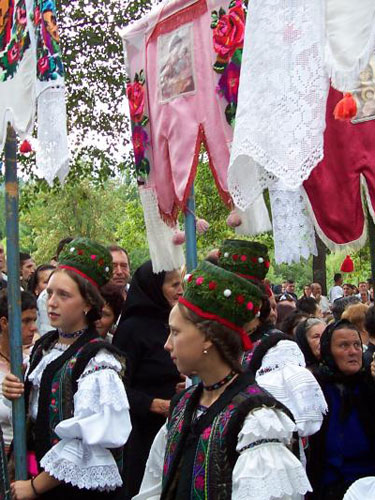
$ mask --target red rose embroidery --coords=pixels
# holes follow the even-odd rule
[[[247,260],[247,256],[245,255],[241,255],[241,257],[240,257],[242,262],[245,262]]]
[[[136,126],[133,130],[132,139],[134,151],[135,161],[137,165],[144,157],[144,154],[146,146],[148,142],[148,136],[145,130],[141,126]]]
[[[232,257],[233,260],[236,261],[238,260],[239,256],[238,254],[234,254]]]
[[[142,84],[137,81],[133,83],[128,83],[126,92],[129,102],[131,119],[135,122],[139,122],[142,120],[144,109],[144,90]]]
[[[204,280],[204,279],[203,277],[199,277],[196,279],[196,283],[199,287],[199,285],[203,284]]]
[[[40,59],[39,60],[37,64],[38,70],[41,75],[48,71],[49,67],[49,60],[47,56],[45,56]]]
[[[265,261],[265,264],[264,264],[266,268],[269,268],[270,266],[270,261]]]
[[[238,295],[236,298],[236,302],[241,305],[242,304],[244,303],[245,299],[246,298],[242,295]]]
[[[239,0],[234,7],[230,9],[227,14],[220,16],[217,25],[214,29],[213,34],[214,49],[223,59],[228,60],[236,50],[243,47],[245,22],[245,17],[241,2]]]
[[[10,64],[12,64],[19,60],[20,54],[20,50],[18,42],[17,44],[16,42],[8,52],[7,55],[9,65]]]
[[[210,281],[208,286],[209,290],[214,290],[217,286],[216,282]]]

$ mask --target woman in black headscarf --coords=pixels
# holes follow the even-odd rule
[[[133,276],[124,309],[124,319],[115,333],[113,344],[126,354],[127,360],[127,392],[129,400],[132,425],[132,431],[126,447],[124,470],[125,498],[130,499],[138,492],[142,479],[148,455],[154,438],[168,415],[170,398],[174,395],[176,385],[180,380],[179,374],[169,355],[163,348],[168,336],[168,320],[170,311],[182,293],[182,283],[179,271],[153,273],[151,261],[148,261],[137,269]]]
[[[361,337],[355,326],[346,320],[341,320],[327,326],[321,338],[321,363],[315,374],[321,386],[327,402],[329,411],[325,417],[321,430],[309,439],[311,454],[308,463],[308,473],[314,492],[307,497],[316,500],[341,500],[347,489],[353,482],[362,477],[375,475],[375,427],[373,422],[375,411],[375,384],[370,375],[363,370]]]
[[[295,339],[305,357],[306,367],[312,371],[318,366],[320,358],[320,342],[321,336],[326,327],[326,323],[322,319],[313,317],[312,318],[308,318],[298,324],[295,334]]]

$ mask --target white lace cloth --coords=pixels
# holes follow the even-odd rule
[[[156,193],[152,187],[140,187],[139,191],[142,204],[146,228],[148,244],[154,273],[158,273],[162,271],[171,271],[179,268],[185,263],[182,245],[175,245],[172,240],[175,233],[178,229],[178,225],[174,228],[169,227],[160,217]]]
[[[36,152],[36,160],[37,174],[45,179],[51,186],[56,176],[62,183],[69,172],[69,160],[70,156],[68,144],[65,93],[63,82],[58,85],[49,87],[42,91],[38,97],[38,146]]]
[[[121,364],[108,352],[101,350],[90,360],[78,382],[78,389],[74,396],[74,416],[61,422],[56,426],[55,431],[61,440],[48,451],[41,461],[41,466],[55,478],[81,488],[89,489],[110,490],[122,485],[122,480],[113,456],[107,448],[115,448],[125,444],[131,431],[131,426],[128,401],[123,383],[118,374],[121,370]],[[64,352],[67,347],[57,344],[51,351],[44,355],[38,366],[28,377],[33,386],[31,394],[31,415],[35,420],[37,409],[40,383],[45,367]]]
[[[332,79],[332,85],[336,88],[343,91],[353,90],[358,86],[359,74],[367,65],[375,49],[375,2],[371,0],[330,0],[326,0],[326,24],[327,30],[326,53],[326,61],[328,72]]]
[[[375,499],[375,479],[374,475],[369,477],[366,477],[358,480],[353,483],[347,491],[343,499],[344,500],[362,500],[369,499],[367,500]]]
[[[269,349],[263,358],[261,367],[256,374],[256,381],[261,387],[271,393],[273,397],[285,405],[292,413],[295,419],[298,432],[301,437],[313,435],[320,429],[323,421],[323,416],[328,410],[325,399],[320,387],[315,378],[310,371],[305,368],[305,360],[303,354],[298,346],[295,342],[287,340],[282,340],[275,346]]]
[[[312,490],[302,465],[284,444],[290,442],[295,426],[293,422],[282,412],[268,408],[262,408],[254,411],[247,416],[238,438],[237,451],[241,452],[233,470],[233,479],[232,500],[240,500],[302,499],[304,494]],[[161,492],[161,482],[167,434],[166,425],[161,428],[154,441],[146,466],[145,473],[139,493],[133,500],[159,500]],[[255,442],[265,438],[270,439],[279,439],[281,443],[265,443],[243,450],[243,448]]]
[[[235,127],[228,176],[229,189],[237,207],[244,210],[257,198],[264,188],[269,187],[276,178],[282,178],[292,190],[299,187],[323,156],[323,133],[325,126],[325,112],[328,89],[328,80],[324,67],[325,15],[324,0],[251,0],[248,7]]]
[[[272,214],[273,233],[275,253],[275,260],[277,264],[286,263],[299,262],[301,257],[306,259],[311,255],[317,255],[317,250],[315,236],[314,226],[306,206],[305,198],[301,187],[295,190],[288,189],[282,180],[278,180],[269,191]]]

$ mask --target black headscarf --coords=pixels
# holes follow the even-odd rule
[[[139,314],[152,315],[161,319],[167,322],[171,308],[163,293],[162,288],[166,275],[165,271],[155,274],[152,269],[152,264],[150,260],[140,266],[135,272],[132,278],[130,287],[128,292],[124,310],[124,320],[132,315]]]
[[[308,367],[314,365],[318,365],[319,361],[313,353],[309,344],[307,337],[307,331],[318,323],[318,321],[309,327],[309,321],[317,319],[315,318],[308,318],[298,325],[295,334],[295,339],[303,354],[304,354],[306,365]]]

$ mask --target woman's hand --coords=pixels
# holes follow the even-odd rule
[[[31,485],[31,480],[23,481],[20,480],[15,482],[11,484],[11,494],[12,500],[32,500],[36,498],[38,498],[37,497],[34,492]]]
[[[170,400],[167,400],[155,398],[152,402],[150,407],[150,411],[154,413],[159,414],[167,418],[169,414],[169,412]]]
[[[14,374],[8,373],[5,377],[2,384],[2,389],[4,397],[10,400],[14,400],[19,398],[23,395],[24,391],[24,385]]]
[[[180,376],[181,376],[182,381],[176,384],[175,390],[176,394],[180,394],[182,391],[186,389],[186,376],[181,374]]]

